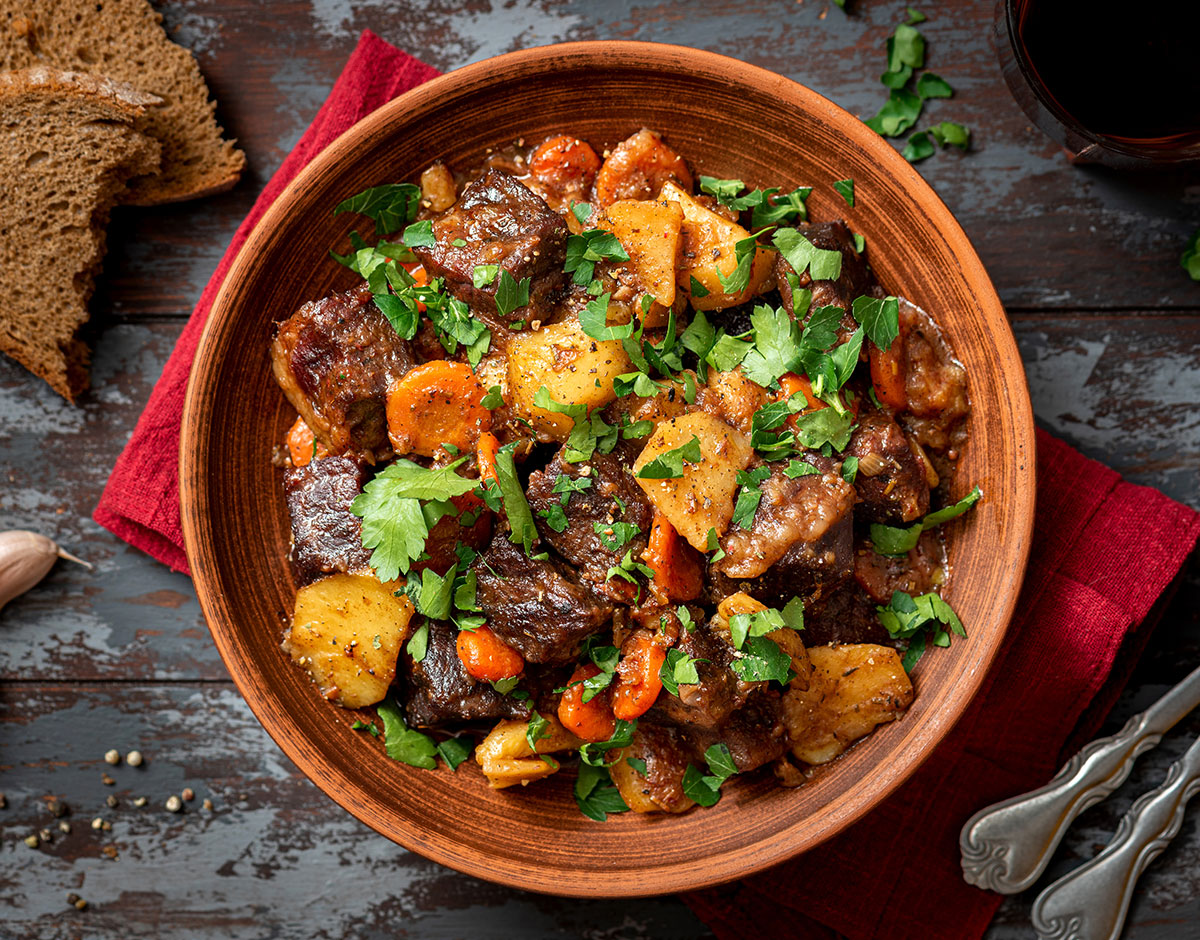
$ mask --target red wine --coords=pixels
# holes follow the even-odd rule
[[[1200,0],[1147,0],[1138,4],[1113,0],[1017,0],[1014,4],[1019,42],[1025,58],[1044,90],[1062,111],[1092,133],[1120,141],[1152,147],[1179,148],[1200,141]]]

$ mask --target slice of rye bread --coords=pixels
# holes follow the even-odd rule
[[[70,401],[87,386],[89,352],[76,333],[88,318],[88,303],[105,250],[105,232],[111,208],[123,193],[127,179],[154,173],[159,165],[161,145],[139,129],[156,97],[96,76],[39,67],[0,74],[0,348]]]
[[[170,41],[162,25],[162,16],[143,0],[0,0],[0,69],[18,69],[40,64],[62,69],[92,73],[126,83],[162,99],[163,105],[147,115],[146,130],[163,145],[161,174],[132,182],[122,203],[151,205],[184,200],[225,191],[237,183],[245,163],[245,155],[224,137],[199,66],[190,51]]]

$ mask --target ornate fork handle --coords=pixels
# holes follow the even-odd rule
[[[1036,900],[1032,909],[1033,924],[1040,940],[1117,940],[1121,932],[1137,880],[1148,865],[1162,852],[1181,829],[1188,801],[1200,790],[1200,740],[1196,740],[1181,758],[1171,765],[1164,783],[1138,799],[1121,821],[1112,842],[1096,856],[1047,888]]]
[[[1042,874],[1067,828],[1080,813],[1111,794],[1128,776],[1137,757],[1157,745],[1164,733],[1200,703],[1200,668],[1195,670],[1150,708],[1131,718],[1117,734],[1091,742],[1065,764],[1053,779],[1043,787],[984,808],[968,821],[959,835],[965,881],[1004,894],[1019,893],[1033,884]]]

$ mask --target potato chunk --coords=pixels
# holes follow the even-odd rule
[[[796,681],[784,696],[784,714],[795,757],[810,764],[826,763],[840,754],[854,741],[866,735],[879,725],[899,718],[913,701],[912,685],[894,649],[872,644],[833,645],[808,648],[812,670],[807,689],[801,689]]]
[[[640,813],[681,813],[695,804],[683,791],[682,779],[688,765],[688,755],[671,741],[666,732],[657,729],[652,739],[640,730],[635,731],[630,746],[618,751],[608,767],[610,775],[622,798],[632,811]]]
[[[679,265],[681,231],[684,215],[678,203],[662,200],[621,200],[610,205],[600,217],[596,225],[613,233],[621,243],[630,259],[622,265],[631,273],[640,297],[649,296],[656,301],[642,321],[650,328],[666,324],[668,310],[674,304],[676,292],[676,271]],[[640,310],[640,302],[635,302],[635,307]]]
[[[584,334],[576,319],[570,319],[512,338],[507,346],[508,368],[508,401],[515,413],[530,420],[536,430],[549,439],[565,442],[573,427],[572,419],[567,415],[543,409],[533,404],[538,390],[545,386],[552,400],[561,404],[585,404],[590,411],[614,401],[613,378],[634,368],[620,341],[597,341]]]
[[[717,273],[729,279],[737,268],[736,243],[750,237],[750,233],[739,224],[724,217],[702,205],[674,183],[667,182],[662,189],[659,199],[678,202],[683,212],[681,262],[675,280],[688,295],[695,310],[722,309],[739,304],[769,289],[776,252],[760,247],[756,248],[748,283],[745,289],[735,293],[725,292]],[[694,278],[707,293],[693,292],[690,281]]]
[[[683,476],[675,479],[636,479],[649,499],[683,537],[697,550],[706,550],[708,530],[714,529],[719,537],[728,528],[733,514],[733,498],[737,486],[736,475],[748,465],[752,455],[749,437],[706,413],[692,413],[660,423],[649,439],[634,465],[635,474],[651,461],[667,452],[688,444],[694,435],[699,441],[702,460],[695,464],[683,462]]]
[[[500,789],[518,784],[525,785],[554,773],[560,768],[558,762],[552,759],[543,759],[540,755],[579,747],[583,742],[564,728],[553,715],[543,715],[548,723],[546,730],[548,735],[537,740],[536,753],[529,745],[526,734],[529,722],[514,720],[501,720],[475,749],[475,760],[479,764],[493,789]]]
[[[335,574],[300,589],[297,593],[292,624],[283,644],[294,662],[306,669],[325,698],[345,708],[360,708],[382,701],[395,677],[398,652],[408,636],[413,607],[407,596],[395,597],[392,586],[383,584],[371,575]]]

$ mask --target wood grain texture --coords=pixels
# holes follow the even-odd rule
[[[964,711],[1002,642],[1028,556],[1035,486],[1031,411],[1013,336],[989,281],[961,230],[908,164],[856,119],[798,85],[724,57],[665,45],[592,43],[519,53],[444,75],[390,103],[338,139],[293,181],[264,217],[235,260],[214,306],[196,358],[184,414],[180,475],[185,540],[201,604],[234,680],[278,744],[334,799],[382,834],[459,870],[519,887],[578,896],[633,896],[690,889],[748,874],[819,844],[859,818],[913,771]],[[954,607],[972,627],[971,640],[927,660],[913,673],[918,699],[903,721],[880,730],[803,788],[783,791],[768,773],[742,780],[714,809],[663,820],[626,814],[596,828],[576,812],[567,773],[521,793],[490,791],[479,774],[428,774],[389,761],[375,743],[348,734],[349,717],[328,706],[279,651],[279,627],[293,604],[286,519],[278,475],[265,458],[293,418],[267,367],[267,347],[273,322],[344,280],[345,272],[326,256],[359,220],[330,214],[347,195],[398,177],[415,179],[434,154],[455,169],[475,166],[489,148],[512,139],[540,140],[565,127],[601,150],[643,125],[656,128],[702,173],[792,188],[804,179],[855,179],[856,207],[849,210],[829,185],[814,191],[808,205],[812,219],[845,217],[869,242],[891,248],[872,257],[881,282],[936,314],[970,377],[972,405],[966,449],[957,472],[990,494],[951,544]],[[304,280],[277,277],[288,264],[308,273]],[[708,119],[713,110],[728,116],[719,127]]]
[[[446,70],[509,49],[574,38],[634,38],[685,43],[734,55],[794,77],[863,116],[881,103],[882,43],[904,5],[860,0],[849,18],[828,3],[754,0],[737,6],[694,0],[683,13],[675,4],[613,0],[420,3],[391,0],[165,0],[161,9],[178,39],[196,51],[225,124],[249,153],[248,173],[237,190],[214,199],[150,211],[119,210],[110,231],[110,253],[93,308],[97,344],[95,389],[73,410],[8,360],[0,360],[0,525],[39,528],[102,564],[96,575],[63,566],[0,616],[0,785],[10,804],[0,817],[0,936],[22,938],[165,936],[306,939],[310,937],[700,937],[703,929],[678,901],[569,902],[498,888],[403,853],[329,802],[280,755],[229,683],[199,613],[191,583],[123,545],[90,521],[90,511],[180,328],[238,223],[323,100],[363,27]],[[965,227],[1011,313],[1039,422],[1099,460],[1200,509],[1200,289],[1177,266],[1182,244],[1200,222],[1200,199],[1193,178],[1128,176],[1068,167],[1007,96],[985,37],[992,4],[923,3],[932,70],[952,81],[958,96],[930,106],[933,119],[963,120],[974,132],[970,154],[941,153],[917,166]],[[217,797],[217,816],[202,828],[197,815],[155,812],[139,847],[114,862],[84,853],[45,857],[19,841],[46,818],[35,806],[50,793],[66,794],[84,828],[104,798],[93,741],[147,747],[157,800],[185,784]],[[1200,828],[1192,821],[1143,877],[1125,940],[1192,940],[1200,913]],[[1188,580],[1174,599],[1106,729],[1113,730],[1184,674],[1200,655],[1200,560],[1193,558]],[[1193,718],[1139,763],[1123,790],[1084,817],[1061,848],[1053,875],[1094,854],[1137,794],[1151,787],[1200,729]],[[987,940],[1028,938],[1028,897],[1006,899]],[[70,889],[91,899],[92,909],[79,915],[64,903]],[[47,706],[46,682],[69,683],[68,694]],[[128,807],[121,807],[111,838],[121,840]],[[317,914],[311,921],[296,913],[310,903]],[[210,679],[207,685],[153,683]]]

